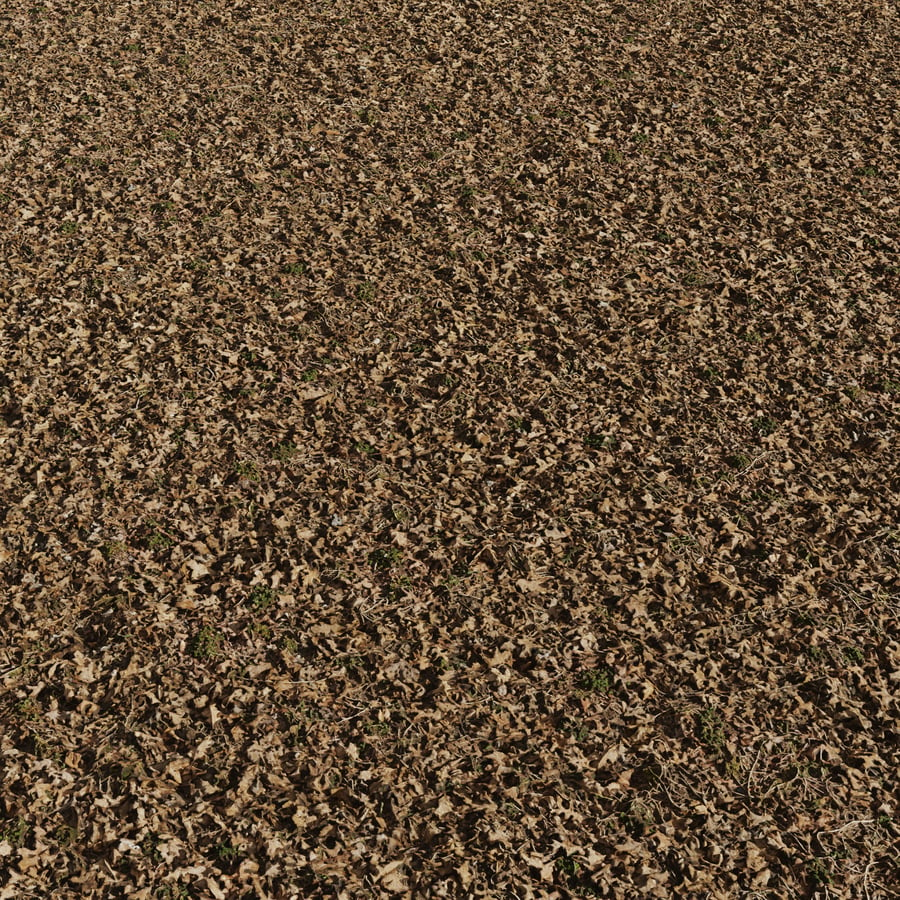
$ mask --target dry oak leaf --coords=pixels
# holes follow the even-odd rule
[[[538,577],[526,579],[527,578],[519,578],[516,582],[516,587],[524,593],[541,593],[544,589],[544,583],[539,575]]]
[[[463,862],[456,870],[463,888],[467,888],[473,879],[473,875],[469,866],[468,862]]]
[[[409,888],[403,869],[403,861],[397,860],[382,867],[377,874],[377,880],[388,890],[392,892],[398,893],[407,892]]]
[[[194,560],[188,560],[185,564],[186,567],[190,569],[190,574],[191,580],[195,581],[210,574],[210,570],[203,564]]]
[[[524,858],[525,863],[530,867],[540,870],[540,880],[546,882],[553,881],[554,865],[554,860],[545,860],[536,856]]]
[[[75,677],[81,682],[87,684],[91,684],[95,682],[99,679],[96,668],[96,663],[79,651],[75,651],[73,657],[76,668]]]

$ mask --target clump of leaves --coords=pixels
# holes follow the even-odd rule
[[[363,657],[358,655],[351,654],[341,657],[340,664],[347,672],[352,674],[357,673],[365,667],[365,661]]]
[[[267,585],[257,584],[252,589],[247,599],[248,604],[255,612],[265,612],[277,601],[278,595],[276,591]]]
[[[76,843],[79,837],[79,830],[74,826],[63,823],[56,828],[53,833],[53,837],[60,848],[64,849]]]
[[[603,694],[608,693],[612,685],[612,674],[607,668],[592,670],[581,673],[579,680],[579,687],[583,690]]]
[[[238,354],[240,361],[250,369],[262,369],[266,368],[266,364],[265,360],[259,351],[245,347],[240,350]]]
[[[580,897],[598,897],[603,895],[599,887],[573,855],[561,852],[555,861],[554,865],[558,878],[565,883],[573,894]]]
[[[110,541],[104,545],[102,552],[104,557],[109,561],[121,559],[128,555],[128,547],[123,541]]]
[[[157,833],[149,833],[144,836],[139,845],[142,854],[148,859],[157,864],[163,862],[163,856],[159,849],[159,845],[163,842],[161,838]]]
[[[814,884],[821,885],[832,885],[834,882],[833,873],[829,862],[821,858],[813,858],[807,865],[807,871],[810,879]]]
[[[731,468],[736,469],[743,469],[750,465],[752,461],[748,455],[744,453],[737,453],[727,456],[726,461]]]
[[[450,574],[445,578],[441,584],[442,588],[447,592],[451,592],[462,584],[464,580],[472,574],[471,570],[466,566],[457,565],[452,568]]]
[[[174,544],[174,540],[156,521],[151,519],[146,523],[153,530],[146,539],[146,544],[147,548],[154,552],[160,552],[171,548]]]
[[[725,743],[724,721],[718,709],[711,705],[699,713],[697,725],[697,735],[700,742],[710,750],[720,751]]]
[[[754,429],[760,434],[766,436],[773,434],[777,429],[778,425],[771,417],[759,417],[753,423]]]
[[[384,737],[390,734],[392,730],[391,722],[381,721],[370,721],[364,724],[364,730],[366,734],[380,736]]]
[[[41,708],[37,701],[30,697],[19,702],[15,707],[18,720],[25,722],[35,722],[40,718],[41,712]]]
[[[148,548],[153,551],[162,551],[171,547],[173,542],[170,537],[158,532],[156,532],[148,538]]]
[[[184,885],[167,884],[158,888],[154,896],[158,900],[191,900],[192,895],[188,886]]]
[[[593,449],[614,449],[617,443],[615,436],[596,433],[591,433],[584,438],[585,445]]]
[[[392,601],[396,602],[403,598],[406,592],[412,584],[411,579],[407,576],[403,576],[390,584],[389,589],[389,595]]]
[[[22,846],[27,835],[30,830],[30,826],[25,819],[20,817],[13,821],[6,823],[0,830],[0,842],[4,841],[10,844],[14,849]]]
[[[133,779],[146,777],[146,771],[142,761],[137,761],[132,763],[123,763],[119,770],[119,779],[123,782],[127,782]]]
[[[226,862],[234,859],[240,855],[241,851],[232,845],[226,842],[223,842],[216,846],[215,853],[219,860]]]
[[[259,469],[255,461],[239,461],[235,463],[235,470],[236,474],[251,481],[259,481],[260,477]]]
[[[586,721],[576,716],[565,716],[561,723],[561,731],[565,734],[572,740],[578,743],[585,741],[590,736],[590,729]]]
[[[402,504],[395,503],[390,506],[390,514],[396,522],[400,523],[408,521],[410,516],[410,512],[408,508]]]
[[[805,650],[808,657],[814,662],[822,662],[826,656],[826,651],[821,645],[811,644],[806,646]]]
[[[215,659],[219,656],[222,639],[222,634],[211,625],[204,625],[190,641],[188,649],[190,654],[196,659],[203,661],[210,661]]]
[[[652,808],[639,800],[633,800],[628,804],[627,809],[619,813],[619,819],[622,825],[631,836],[642,836],[646,830],[655,824],[656,817]]]
[[[379,548],[371,552],[368,557],[369,564],[377,571],[386,571],[392,568],[400,559],[402,555],[398,548],[392,547],[390,548]]]
[[[273,458],[280,462],[288,462],[297,454],[298,450],[297,446],[292,442],[285,442],[276,445],[273,449],[272,454]]]
[[[580,865],[575,859],[567,855],[559,857],[556,861],[555,866],[560,873],[569,878],[576,877],[580,871]]]

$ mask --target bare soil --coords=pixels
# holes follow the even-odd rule
[[[900,440],[900,18],[893,0],[758,2],[411,0],[99,3],[25,0],[0,16],[0,898],[638,898],[900,897]]]

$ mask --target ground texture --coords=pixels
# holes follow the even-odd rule
[[[570,0],[53,3],[5,4],[0,28],[0,898],[607,897],[900,897],[900,578],[900,251],[900,18],[893,2],[574,2]]]

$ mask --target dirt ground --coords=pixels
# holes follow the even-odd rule
[[[99,3],[25,0],[0,14],[0,900],[251,898],[900,898],[900,18],[894,1],[409,0]]]

